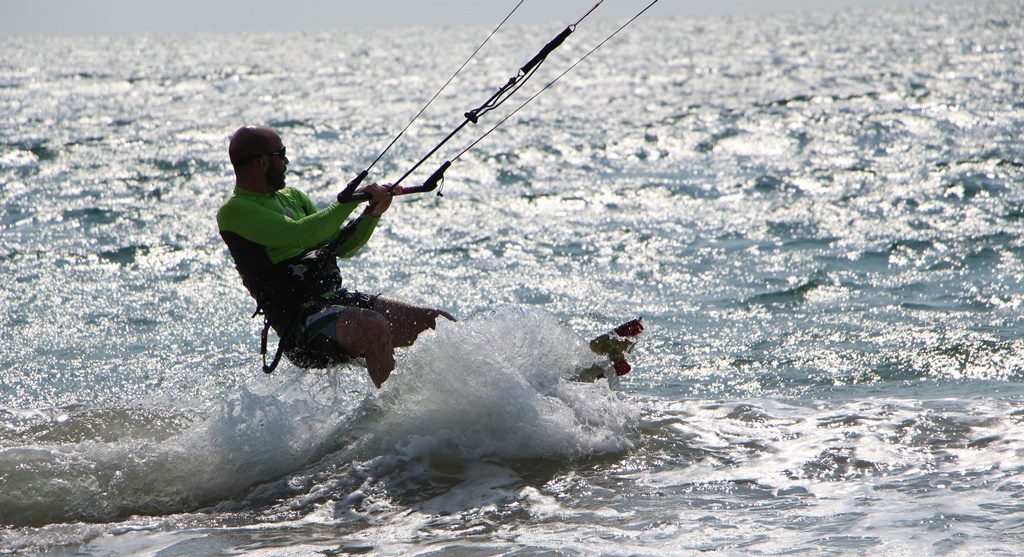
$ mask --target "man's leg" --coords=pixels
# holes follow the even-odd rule
[[[386,380],[395,367],[393,337],[389,323],[380,312],[350,306],[339,313],[336,324],[336,339],[349,355],[365,357],[367,370],[374,384],[378,389]]]
[[[455,318],[443,310],[416,306],[395,299],[378,296],[374,304],[374,311],[379,312],[386,320],[390,327],[391,338],[394,346],[402,347],[411,346],[420,333],[427,329],[433,329],[439,316],[455,322]]]

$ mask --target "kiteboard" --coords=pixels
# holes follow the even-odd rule
[[[635,346],[644,328],[641,317],[622,324],[614,329],[593,339],[589,343],[591,351],[608,359],[607,363],[599,363],[579,372],[572,380],[583,382],[591,382],[611,376],[622,376],[630,372],[632,368],[625,358]]]

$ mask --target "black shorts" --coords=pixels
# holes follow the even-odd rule
[[[308,316],[303,320],[301,329],[297,333],[296,347],[286,353],[290,361],[301,367],[320,368],[343,364],[362,356],[361,354],[349,354],[339,343],[337,337],[337,320],[342,311],[351,307],[372,310],[379,295],[370,295],[342,289],[336,294],[329,305],[319,311]]]

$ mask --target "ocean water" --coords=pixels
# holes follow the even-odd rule
[[[378,153],[483,38],[490,27],[279,34],[0,39],[0,454],[0,553],[100,555],[1022,555],[1024,540],[1024,3],[999,1],[756,16],[666,20],[654,9],[451,167],[442,196],[399,198],[363,254],[341,264],[349,286],[447,308],[461,319],[423,335],[379,392],[358,367],[309,372],[284,364],[272,376],[261,373],[253,308],[217,232],[213,216],[234,183],[226,153],[229,134],[243,123],[268,123],[281,133],[291,160],[287,180],[323,205]],[[372,180],[392,181],[504,81],[564,24],[513,24],[478,57],[375,170]],[[649,328],[633,356],[634,371],[614,384],[569,382],[570,371],[593,361],[583,340],[640,314]],[[535,91],[617,26],[609,22],[583,24],[522,93]],[[450,156],[486,129],[482,121],[441,153]]]

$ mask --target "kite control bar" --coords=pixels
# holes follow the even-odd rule
[[[394,196],[428,192],[436,190],[444,177],[444,173],[451,165],[451,161],[445,161],[421,186],[406,187],[402,187],[400,191],[392,191],[392,195]],[[343,198],[344,190],[338,197],[338,203],[349,203],[353,202],[357,203],[369,201],[370,197],[366,192],[359,192],[353,193]],[[438,191],[437,196],[441,197],[442,193]]]

